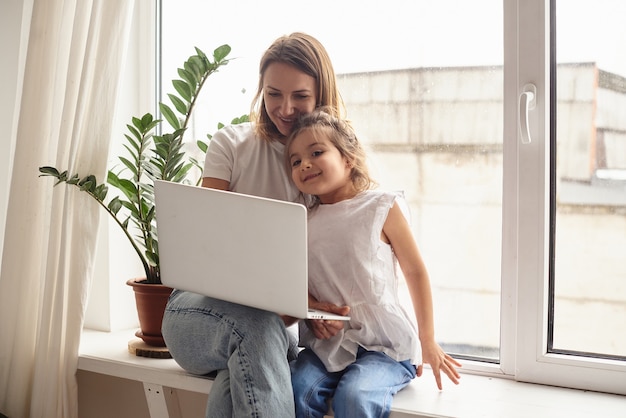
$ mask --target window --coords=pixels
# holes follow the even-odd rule
[[[626,267],[625,260],[626,238],[626,63],[619,52],[626,44],[626,34],[616,17],[626,13],[624,2],[606,0],[599,2],[575,2],[558,0],[556,4],[557,96],[556,155],[556,168],[553,173],[555,191],[553,221],[555,226],[553,284],[554,299],[550,351],[558,353],[579,353],[612,358],[626,359],[626,334],[609,331],[620,329],[626,321]],[[590,27],[590,31],[579,31],[581,22]]]
[[[198,140],[233,118],[247,112],[256,88],[259,56],[277,36],[297,30],[314,34],[327,48],[338,73],[349,116],[370,152],[372,166],[381,187],[404,190],[412,212],[412,224],[432,278],[438,340],[448,351],[465,360],[464,369],[512,376],[520,380],[625,394],[626,367],[624,337],[618,331],[626,321],[626,270],[623,259],[626,237],[626,143],[625,62],[602,60],[622,57],[626,39],[618,19],[626,10],[618,0],[584,1],[511,0],[365,1],[320,2],[305,10],[286,1],[242,1],[219,5],[198,0],[162,0],[162,91],[167,94],[178,67],[198,47],[208,54],[217,46],[228,42],[235,58],[206,85],[190,135]],[[519,119],[528,114],[528,134],[522,140]]]

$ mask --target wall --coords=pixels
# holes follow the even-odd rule
[[[79,370],[77,376],[79,388],[79,417],[94,418],[128,417],[139,418],[150,418],[148,407],[145,397],[143,387],[140,382]],[[177,390],[175,393],[179,402],[180,414],[179,418],[193,418],[204,417],[208,395],[192,392]]]

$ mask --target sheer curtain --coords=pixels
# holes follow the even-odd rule
[[[21,96],[18,100],[19,117],[9,196],[0,282],[0,412],[13,417],[77,417],[77,386],[75,377],[79,342],[88,290],[90,285],[100,208],[85,194],[68,187],[52,188],[53,180],[38,177],[38,166],[52,165],[83,174],[94,173],[100,180],[104,179],[116,95],[128,39],[134,0],[33,0]]]

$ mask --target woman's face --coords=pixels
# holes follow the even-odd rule
[[[299,114],[310,113],[315,109],[317,103],[315,79],[290,65],[278,62],[274,62],[267,67],[263,76],[263,94],[266,112],[281,134],[285,136],[289,135],[295,121]]]

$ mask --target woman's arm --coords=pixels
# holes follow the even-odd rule
[[[226,180],[210,177],[204,177],[202,180],[202,187],[204,187],[222,190],[229,190],[230,183]]]
[[[461,367],[460,363],[444,352],[436,342],[435,337],[433,307],[432,295],[428,273],[409,225],[397,203],[393,204],[383,227],[383,240],[390,243],[395,253],[406,280],[413,304],[418,325],[419,337],[422,348],[423,363],[430,364],[439,389],[442,390],[441,372],[445,373],[453,383],[458,384],[460,376],[455,367]],[[418,377],[422,372],[421,364],[418,368]]]

